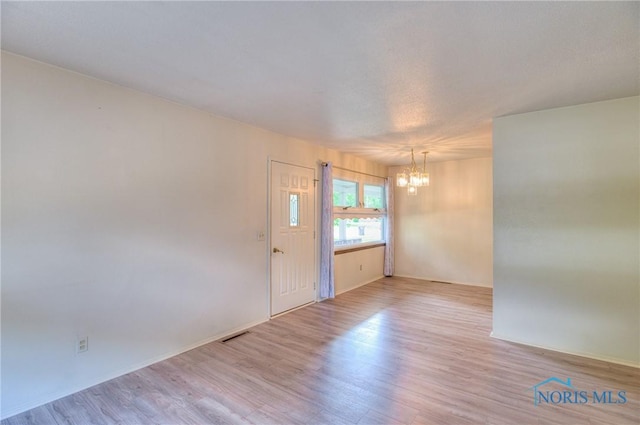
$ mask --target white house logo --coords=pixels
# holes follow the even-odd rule
[[[556,377],[551,377],[538,383],[529,389],[534,391],[534,405],[538,406],[542,404],[556,405],[561,404],[624,404],[627,402],[626,391],[604,390],[593,390],[589,391],[576,389],[572,384],[571,379],[562,380]],[[549,390],[551,387],[555,388],[560,387],[563,389],[557,390],[558,389]]]

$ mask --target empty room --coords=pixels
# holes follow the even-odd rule
[[[2,425],[179,424],[461,424],[637,425],[640,421],[640,2],[423,2],[1,1],[0,421]]]

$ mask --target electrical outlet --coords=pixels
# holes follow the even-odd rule
[[[264,241],[265,239],[265,232],[263,231],[258,231],[256,234],[257,241]]]
[[[76,346],[76,352],[79,354],[88,351],[88,336],[86,336],[78,338]]]

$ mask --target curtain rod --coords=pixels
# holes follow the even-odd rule
[[[387,179],[387,177],[380,176],[367,173],[354,170],[334,165],[333,168],[336,168],[342,170],[360,174],[368,176],[373,177],[384,179]],[[322,164],[320,165],[324,166],[328,165],[328,163],[324,161],[320,163]]]

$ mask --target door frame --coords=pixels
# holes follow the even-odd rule
[[[318,210],[319,206],[318,197],[318,169],[288,161],[273,158],[268,155],[267,160],[267,218],[266,241],[267,282],[267,309],[269,319],[275,317],[272,313],[272,264],[271,260],[272,238],[272,166],[273,162],[307,169],[313,171],[313,200],[314,204],[313,211],[314,251],[313,255],[314,285],[314,299],[312,303],[318,302],[319,286],[319,249],[320,233],[318,227]],[[290,312],[309,304],[303,305],[275,315],[278,316]]]

